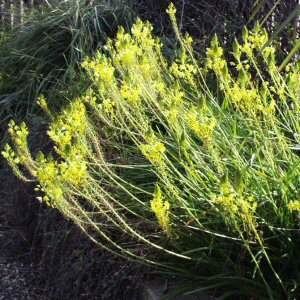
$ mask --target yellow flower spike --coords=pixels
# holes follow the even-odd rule
[[[272,100],[267,107],[263,109],[264,114],[268,117],[273,117],[275,116],[276,108],[276,104],[274,100]]]
[[[220,194],[213,199],[213,203],[217,204],[226,214],[231,220],[236,220],[237,216],[242,222],[243,226],[251,233],[255,227],[256,229],[255,212],[257,207],[257,203],[253,197],[244,197],[235,191],[235,190],[228,180],[221,184],[220,189]]]
[[[288,77],[288,88],[289,90],[292,94],[294,99],[300,99],[300,84],[299,86],[300,78],[300,73],[299,66],[295,71],[290,73]]]
[[[157,219],[160,226],[165,232],[169,237],[171,235],[171,231],[170,210],[170,203],[163,198],[162,192],[159,186],[156,186],[156,189],[153,198],[151,202],[151,209],[154,213]]]
[[[9,123],[9,128],[8,130],[11,137],[15,145],[16,155],[21,162],[27,164],[27,166],[32,167],[32,161],[28,147],[28,142],[27,140],[29,133],[28,129],[25,123],[23,121],[20,125],[16,125],[14,121],[12,119]],[[33,169],[30,170],[33,171]]]
[[[260,96],[259,91],[254,88],[250,89],[239,85],[238,83],[234,83],[232,87],[227,91],[229,98],[229,102],[231,102],[235,107],[248,114],[257,114],[262,112],[263,113],[266,108],[263,104],[261,98],[261,94]],[[263,94],[264,90],[262,90]]]
[[[288,205],[288,209],[292,212],[300,212],[300,201],[298,200],[297,200],[290,202]]]
[[[9,123],[9,127],[8,131],[10,135],[14,145],[14,151],[10,145],[6,145],[4,150],[2,154],[6,159],[16,175],[24,181],[30,180],[26,178],[19,169],[17,165],[22,164],[32,176],[35,176],[36,168],[35,163],[31,156],[29,149],[27,140],[29,133],[28,129],[25,123],[23,121],[20,125],[16,125],[12,119]]]
[[[131,29],[131,34],[125,32],[124,28],[121,27],[118,31],[116,39],[114,41],[110,41],[106,48],[108,49],[116,67],[125,71],[129,71],[129,76],[140,73],[144,78],[150,79],[153,74],[157,73],[158,57],[160,56],[161,44],[158,39],[155,39],[152,34],[153,26],[148,22],[142,22],[139,18]]]
[[[24,181],[28,181],[31,180],[22,174],[24,173],[20,170],[19,165],[25,161],[26,159],[23,158],[13,150],[9,144],[4,145],[4,149],[1,153],[4,158],[12,169],[14,174],[20,179]]]
[[[40,190],[44,192],[45,194],[44,200],[51,206],[64,202],[64,194],[68,192],[69,188],[76,187],[83,187],[87,181],[88,177],[87,164],[84,156],[87,151],[80,145],[76,145],[76,144],[71,147],[69,152],[65,159],[60,162],[56,161],[51,157],[46,159],[43,153],[39,153],[36,159],[38,165],[38,169],[36,173],[36,176],[40,185]]]
[[[37,103],[44,111],[48,111],[48,106],[47,101],[44,95],[40,95],[37,99]]]
[[[267,43],[269,38],[266,30],[261,28],[258,24],[257,24],[254,29],[254,30],[249,32],[246,28],[244,28],[243,33],[243,39],[244,43],[241,47],[241,51],[247,54],[248,57],[252,57],[254,53],[253,54],[253,49],[262,50],[263,56],[267,55],[268,57],[271,52],[273,52],[272,47],[266,46],[268,47],[264,47]]]
[[[241,48],[242,52],[245,52],[243,53],[247,54],[248,57],[252,57],[253,55],[253,45],[247,42],[243,44]]]
[[[90,87],[86,92],[81,98],[83,102],[84,103],[88,104],[92,106],[95,106],[97,101],[97,98],[95,93]]]
[[[77,99],[69,105],[63,112],[58,119],[53,122],[52,123],[48,132],[49,137],[55,142],[58,153],[63,157],[68,157],[68,149],[72,144],[75,137],[84,136],[87,128],[88,124],[85,105],[83,104],[81,99]]]
[[[177,9],[176,11],[176,9],[175,4],[174,6],[173,2],[171,2],[168,7],[166,11],[167,13],[170,17],[171,18],[175,17]]]
[[[122,65],[129,68],[135,65],[136,65],[137,61],[137,55],[136,50],[138,49],[134,49],[133,45],[132,47],[128,47],[128,48],[123,50],[119,55],[119,59]]]
[[[233,45],[233,54],[237,61],[240,61],[241,56],[242,52],[241,51],[241,47],[237,40],[238,39],[235,39]]]
[[[176,126],[178,123],[178,119],[180,115],[180,111],[181,112],[177,107],[174,107],[172,108],[167,112],[168,120],[171,126]]]
[[[117,67],[129,72],[129,76],[135,77],[140,75],[147,79],[151,79],[157,73],[158,63],[158,58],[156,54],[160,52],[161,46],[160,41],[152,37],[152,31],[153,29],[151,24],[147,22],[143,22],[138,19],[131,29],[131,34],[125,33],[123,28],[119,29],[115,42],[111,42],[110,49],[112,49],[110,52]]]
[[[226,195],[218,196],[214,201],[215,203],[219,205],[230,214],[235,215],[238,211],[238,207],[235,200],[234,194],[230,194]]]
[[[131,85],[126,83],[123,83],[123,84],[121,87],[120,93],[124,100],[128,102],[128,104],[132,105],[133,106],[137,106],[141,104],[141,95],[142,91],[140,87]]]
[[[63,201],[63,193],[64,195],[63,187],[59,171],[59,167],[56,161],[51,158],[47,160],[41,152],[37,158],[39,169],[38,167],[37,173],[37,177],[40,187],[41,191],[45,193],[43,200],[50,206],[55,207],[55,203]]]
[[[20,146],[21,145],[27,145],[27,139],[29,132],[27,127],[25,123],[23,121],[20,126],[15,124],[16,123],[12,120],[11,120],[8,125],[9,127],[8,132],[10,133],[11,137],[14,141],[19,141],[16,143]]]
[[[40,167],[37,172],[37,177],[40,183],[48,185],[46,184],[48,184],[55,181],[58,177],[59,172],[57,164],[54,160],[44,160],[43,163],[40,159],[39,163]]]
[[[196,75],[198,71],[195,65],[186,61],[181,62],[179,61],[175,61],[170,67],[170,73],[176,78],[184,80],[192,85],[196,84],[195,83],[195,75]]]
[[[158,79],[159,70],[158,66],[157,61],[153,60],[151,62],[151,59],[145,56],[140,60],[139,66],[138,64],[138,69],[144,79],[145,80],[149,80]]]
[[[165,145],[161,142],[156,138],[156,137],[152,136],[148,138],[147,139],[148,143],[146,144],[140,144],[139,148],[144,156],[155,166],[160,167],[162,167],[164,163],[164,155],[166,151]]]
[[[193,38],[187,33],[186,33],[183,39],[184,43],[189,49],[193,49]]]
[[[258,49],[262,49],[265,44],[267,43],[269,38],[268,35],[267,31],[258,24],[256,24],[254,30],[249,33],[248,40],[252,45],[252,47]]]
[[[154,87],[157,92],[162,96],[165,96],[167,89],[167,88],[166,84],[162,81],[155,81],[154,83]]]
[[[96,56],[93,60],[89,59],[85,60],[82,64],[82,66],[88,73],[96,82],[104,84],[105,87],[109,87],[115,83],[115,69],[112,65],[110,59],[102,53],[98,52]]]
[[[195,107],[193,107],[187,112],[186,117],[186,121],[189,128],[201,139],[202,139],[205,144],[208,145],[210,144],[213,138],[213,134],[217,123],[216,119],[212,116],[209,117],[205,115],[205,113],[202,115],[198,113]]]
[[[104,99],[100,106],[101,110],[102,108],[103,110],[106,114],[111,115],[114,113],[115,107],[115,103],[110,99]]]
[[[88,176],[87,167],[86,162],[82,159],[84,158],[79,158],[75,159],[69,159],[65,162],[61,163],[59,166],[59,170],[63,181],[67,183],[76,187],[82,187],[87,182]]]
[[[268,61],[274,61],[275,53],[275,48],[272,46],[269,46],[265,47],[262,51],[263,57]]]
[[[158,45],[156,40],[154,39],[152,34],[153,28],[152,24],[149,22],[143,22],[139,18],[133,26],[131,30],[133,36],[138,45],[145,53],[152,54],[151,52],[155,45]]]
[[[54,118],[48,106],[47,100],[44,95],[40,95],[37,99],[37,103],[41,108],[50,118],[51,119],[53,119]]]
[[[7,161],[11,166],[16,166],[20,164],[21,162],[20,158],[8,143],[4,146],[4,150],[1,153],[2,155]]]
[[[227,63],[224,57],[224,51],[222,47],[220,47],[218,39],[216,35],[215,35],[211,42],[210,48],[207,49],[206,53],[207,57],[206,64],[207,69],[212,70],[214,71],[216,75],[220,78],[222,84],[222,81],[227,82],[229,82],[229,75]]]

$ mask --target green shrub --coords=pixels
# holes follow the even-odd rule
[[[257,26],[251,31],[244,30],[243,40],[234,44],[232,52],[226,54],[215,36],[204,60],[197,60],[193,53],[191,37],[181,35],[175,22],[175,8],[170,5],[169,12],[181,48],[178,57],[171,62],[165,59],[161,42],[153,37],[151,24],[137,20],[130,33],[120,28],[115,40],[109,40],[105,48],[82,64],[91,81],[91,86],[58,115],[53,115],[42,96],[39,102],[52,119],[48,133],[54,145],[52,154],[43,154],[33,157],[28,148],[27,138],[29,133],[25,124],[17,125],[11,121],[9,130],[14,146],[7,145],[3,154],[20,179],[37,181],[37,191],[44,201],[72,220],[96,243],[117,254],[159,267],[168,272],[177,273],[193,279],[183,290],[217,289],[226,299],[234,296],[262,299],[293,299],[299,296],[299,232],[300,191],[299,129],[300,119],[299,86],[300,70],[299,65],[288,64],[280,73],[276,57],[276,48],[269,43],[266,31]]]

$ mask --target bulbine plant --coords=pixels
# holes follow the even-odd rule
[[[152,25],[138,19],[129,33],[120,28],[115,39],[110,40],[95,56],[86,59],[81,65],[91,80],[91,86],[56,116],[48,108],[46,99],[41,95],[39,103],[51,120],[48,135],[54,144],[52,154],[39,153],[35,158],[30,152],[27,139],[29,132],[25,124],[18,125],[11,121],[9,129],[13,145],[7,145],[2,153],[17,175],[23,180],[36,181],[41,200],[54,207],[77,224],[94,242],[115,253],[194,279],[184,290],[194,291],[216,289],[226,297],[238,296],[261,299],[294,299],[299,296],[300,264],[299,246],[300,178],[300,87],[300,64],[279,65],[276,58],[276,47],[270,43],[267,32],[259,26],[250,31],[245,29],[241,40],[235,42],[231,52],[224,50],[215,36],[205,58],[198,58],[193,50],[191,37],[180,32],[177,27],[175,6],[171,5],[168,10],[180,46],[173,61],[165,57],[163,44],[152,33]]]

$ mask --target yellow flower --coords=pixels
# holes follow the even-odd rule
[[[1,153],[2,155],[7,161],[12,162],[19,165],[20,161],[16,155],[15,151],[13,150],[9,144],[6,144],[3,151]]]
[[[267,104],[269,105],[265,107],[263,111],[266,116],[272,118],[274,115],[276,111],[276,104],[274,100],[271,100],[269,104]]]
[[[111,85],[115,82],[115,78],[114,73],[115,73],[115,69],[112,65],[110,59],[102,53],[98,52],[95,58],[91,59],[87,59],[82,63],[82,67],[87,70],[87,71],[93,79],[97,82],[104,83],[105,87],[109,87]]]
[[[234,190],[230,183],[227,181],[221,184],[221,191],[220,195],[215,198],[214,201],[217,204],[221,206],[224,210],[228,212],[232,215],[236,214],[238,211],[238,204],[236,200],[236,195]]]
[[[159,68],[156,60],[154,59],[151,60],[151,59],[145,56],[140,60],[139,64],[138,69],[145,80],[150,80],[156,77],[157,77],[158,72]]]
[[[77,187],[83,187],[87,181],[88,175],[87,166],[86,162],[84,158],[81,154],[82,150],[77,150],[77,147],[74,146],[71,150],[68,158],[61,162],[57,162],[51,157],[46,159],[42,153],[39,154],[37,158],[38,168],[36,176],[40,185],[40,190],[44,192],[46,196],[44,198],[50,206],[54,206],[58,203],[64,201],[64,195],[70,186]]]
[[[249,43],[250,42],[245,42],[241,47],[241,51],[247,54],[248,57],[252,57],[253,53],[253,44]]]
[[[105,113],[110,115],[113,114],[115,107],[115,103],[110,99],[104,99],[101,105],[100,106],[103,110]]]
[[[176,61],[171,65],[170,70],[171,74],[175,77],[179,79],[185,80],[187,82],[193,85],[195,82],[195,75],[196,75],[198,71],[196,66],[193,64],[186,61],[180,62],[181,61]]]
[[[64,194],[58,164],[51,158],[47,160],[41,152],[37,158],[38,165],[38,169],[36,174],[39,184],[39,188],[45,195],[42,199],[50,206],[55,207],[55,204],[63,201]]]
[[[207,61],[206,64],[207,68],[213,70],[217,76],[218,76],[225,81],[229,81],[228,76],[229,76],[227,64],[226,60],[224,59],[223,48],[219,46],[219,42],[217,36],[216,36],[212,39],[211,43],[210,48],[207,49],[206,53],[207,57]]]
[[[153,137],[152,136],[149,140],[149,143],[140,145],[139,147],[144,156],[154,165],[157,166],[162,166],[164,161],[164,155],[166,151],[164,144],[157,139]]]
[[[293,201],[288,204],[288,208],[291,212],[295,211],[299,212],[300,210],[300,201],[298,200],[294,200],[296,201]]]
[[[171,232],[170,211],[170,203],[167,201],[163,199],[162,191],[161,190],[159,186],[156,186],[156,188],[153,199],[151,202],[151,209],[154,213],[156,217],[161,228],[165,231],[168,236],[170,236]]]
[[[48,106],[47,101],[44,95],[40,95],[37,99],[37,104],[46,112],[50,111],[49,110]]]
[[[65,182],[74,186],[79,187],[83,186],[86,183],[88,175],[87,171],[87,167],[86,163],[83,159],[79,157],[79,158],[71,160],[70,159],[65,162],[64,162],[59,165],[62,178]]]
[[[127,84],[128,83],[123,83],[123,84],[120,91],[121,95],[130,105],[137,106],[141,103],[141,94],[142,92],[140,87]]]
[[[23,121],[20,126],[15,124],[15,123],[12,119],[9,123],[9,127],[8,132],[9,132],[11,137],[19,149],[27,149],[28,145],[27,143],[27,139],[29,132],[27,127],[25,123]]]
[[[253,197],[244,197],[236,192],[230,183],[231,182],[227,181],[221,184],[220,194],[212,201],[216,204],[222,209],[231,220],[235,220],[237,219],[241,221],[244,226],[245,226],[246,230],[253,231],[256,226],[255,216],[255,212],[257,207],[257,203]]]
[[[95,106],[96,104],[97,98],[94,92],[90,87],[81,97],[83,103],[90,104],[88,105]]]
[[[234,105],[236,107],[242,111],[246,113],[252,113],[256,114],[264,111],[265,107],[262,103],[260,95],[258,91],[254,88],[248,88],[242,87],[235,83],[228,92],[228,94],[230,98],[230,100]]]
[[[119,60],[123,66],[130,67],[136,65],[137,55],[138,50],[137,46],[133,45],[130,47],[128,47],[119,52],[119,57],[118,55]]]
[[[268,34],[266,30],[261,28],[260,26],[256,25],[253,31],[249,33],[248,40],[253,46],[253,48],[260,49],[268,42]]]
[[[49,137],[55,142],[57,151],[62,157],[66,157],[68,154],[68,150],[76,137],[80,137],[84,136],[87,128],[88,123],[87,119],[85,106],[80,99],[77,99],[69,105],[56,120],[52,123],[48,132]]]
[[[209,117],[204,115],[199,115],[199,114],[194,106],[193,108],[188,111],[186,116],[186,120],[189,127],[195,134],[207,144],[208,144],[212,141],[213,137],[214,130],[217,124],[216,120],[213,116]]]
[[[295,71],[290,73],[288,79],[288,88],[289,90],[292,94],[294,98],[299,99],[300,99],[300,84],[299,86],[300,78],[300,70],[299,70],[296,69]],[[297,68],[299,69],[299,67]]]
[[[138,61],[141,56],[142,58],[142,48],[138,44],[136,40],[128,32],[127,34],[122,26],[118,31],[116,39],[114,42],[110,42],[109,49],[112,55],[114,62],[118,65],[125,69],[131,69],[138,65]]]
[[[168,7],[167,11],[166,12],[170,15],[168,16],[172,17],[176,15],[176,9],[175,5],[171,2]]]
[[[56,182],[58,178],[59,170],[57,163],[54,160],[38,159],[39,167],[37,173],[37,177],[40,183],[47,186],[53,184],[53,182]]]
[[[154,47],[158,45],[158,41],[155,40],[152,35],[153,27],[150,22],[144,22],[139,19],[138,18],[136,22],[133,26],[131,30],[133,36],[138,45],[145,53],[152,54],[151,51]]]
[[[168,120],[171,126],[176,126],[178,124],[178,120],[180,115],[180,110],[176,107],[172,107],[167,113]]]

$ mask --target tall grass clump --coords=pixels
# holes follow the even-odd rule
[[[30,15],[26,16],[26,22],[12,31],[5,44],[1,45],[0,69],[3,83],[0,87],[1,115],[1,122],[10,117],[17,117],[22,118],[35,112],[36,97],[41,93],[51,96],[67,89],[74,81],[78,80],[78,66],[85,56],[94,54],[95,50],[103,45],[108,37],[114,35],[119,25],[130,27],[133,21],[133,14],[129,4],[122,0],[95,0],[92,4],[87,1],[68,0],[59,2],[49,6],[42,7],[38,10],[33,11]],[[50,98],[51,103],[59,107],[62,103],[55,103],[55,99]]]
[[[55,208],[81,228],[94,242],[119,255],[153,265],[166,272],[192,279],[181,290],[190,293],[202,290],[217,290],[224,298],[279,299],[294,299],[299,297],[300,263],[299,251],[300,171],[299,149],[300,139],[299,64],[277,62],[276,47],[268,41],[268,33],[258,25],[251,31],[245,29],[241,41],[236,40],[230,53],[225,52],[216,36],[203,59],[194,57],[192,37],[180,34],[175,19],[176,9],[171,5],[168,10],[180,47],[177,57],[171,61],[165,58],[163,45],[152,33],[152,25],[137,19],[130,32],[120,28],[115,39],[108,40],[106,46],[94,56],[86,59],[82,65],[90,80],[90,87],[58,114],[53,114],[44,97],[39,97],[39,103],[51,121],[47,134],[54,144],[52,153],[31,154],[27,140],[29,132],[25,123],[17,124],[11,121],[9,131],[13,143],[6,145],[3,155],[21,180],[37,182],[38,199]]]

